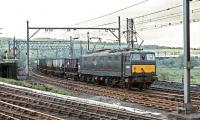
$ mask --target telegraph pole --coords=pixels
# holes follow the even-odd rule
[[[121,28],[120,15],[118,18],[118,27],[119,31],[118,29],[118,35],[119,47],[121,47]]]
[[[10,56],[10,55],[11,49],[10,51],[11,44],[9,40],[8,42],[8,56]]]
[[[129,30],[128,32],[129,28],[129,19],[127,18],[126,20],[127,24],[126,28],[127,26],[127,32],[126,30],[127,36],[126,35],[127,39],[126,37],[127,40],[127,44],[130,44],[129,41],[130,43],[129,38]]]
[[[182,107],[178,110],[178,114],[174,113],[168,115],[168,119],[171,120],[198,120],[200,119],[200,115],[193,106],[191,102],[190,93],[190,71],[191,67],[190,52],[190,4],[190,0],[183,0],[183,33],[184,41],[183,39],[184,45],[184,100],[183,109]]]
[[[74,50],[73,45],[73,39],[71,35],[70,38],[70,58],[74,59],[72,58],[74,58],[74,55],[73,48]]]
[[[29,77],[29,21],[27,21],[27,47],[26,60],[26,70],[27,80]]]
[[[37,48],[37,67],[39,64],[39,50]]]
[[[55,51],[56,54],[55,56],[57,60],[58,56],[58,48],[56,46],[56,53]]]
[[[83,53],[82,45],[82,41],[80,39],[80,55],[84,54]]]
[[[133,35],[133,19],[130,19],[130,37],[131,35],[130,39],[131,37],[131,42],[132,48],[134,48],[134,44]]]
[[[13,53],[14,59],[16,59],[16,55],[15,51],[16,49],[16,42],[15,37],[14,35],[13,42]]]
[[[90,45],[90,39],[89,32],[87,32],[87,36],[88,48],[88,52],[90,48],[89,43]]]
[[[184,43],[184,107],[187,113],[187,111],[192,111],[192,105],[190,95],[190,71],[191,67],[190,52],[190,5],[189,0],[183,0],[183,21]]]

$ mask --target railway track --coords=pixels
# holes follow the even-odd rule
[[[101,86],[92,84],[87,84],[82,82],[69,80],[53,77],[48,77],[40,74],[40,75],[33,73],[32,77],[42,82],[55,85],[71,90],[90,94],[109,97],[120,100],[133,103],[137,103],[143,106],[154,108],[161,110],[168,111],[166,112],[176,111],[178,106],[179,107],[183,105],[182,99],[183,97],[184,96],[178,93],[161,90],[157,89],[147,90],[142,92],[137,90],[125,90],[118,88],[114,88],[105,86]],[[196,107],[200,106],[200,98],[198,94],[194,94],[193,98],[192,96],[192,101]]]
[[[184,91],[183,84],[183,83],[174,82],[170,81],[163,81],[159,80],[161,81],[155,81],[153,85],[152,85],[150,89],[155,90],[163,91],[173,93],[183,94],[183,89]],[[193,94],[193,96],[198,95],[199,95],[200,91],[200,85],[196,84],[192,84],[191,87],[191,94]]]
[[[159,80],[160,81],[155,81],[152,86],[156,88],[161,88],[161,87],[165,89],[169,89],[174,91],[183,92],[184,88],[184,87],[183,83],[173,81]],[[198,84],[191,84],[191,92],[200,93],[200,85]]]
[[[127,120],[159,120],[159,119],[142,115],[119,109],[98,105],[85,103],[83,102],[67,99],[63,99],[63,98],[35,92],[27,90],[10,87],[11,86],[0,85],[0,105],[2,109],[0,110],[0,114],[1,118],[4,118],[12,120],[23,119],[29,119],[33,120],[40,119],[52,120],[69,119],[76,119],[97,120],[103,119],[114,120],[120,120],[118,119]]]
[[[40,119],[55,120],[61,120],[58,118],[47,114],[41,113],[43,112],[38,112],[33,110],[18,106],[18,105],[15,105],[8,102],[4,102],[2,99],[0,102],[1,110],[0,110],[2,117],[0,118],[10,119],[14,119],[12,120],[19,119],[25,119],[36,120]],[[14,103],[16,104],[16,102]]]

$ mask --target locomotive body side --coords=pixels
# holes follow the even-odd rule
[[[80,73],[83,74],[99,76],[104,76],[117,77],[121,77],[121,54],[117,53],[118,54],[114,53],[116,54],[100,54],[90,55],[86,55],[82,57],[80,57]]]

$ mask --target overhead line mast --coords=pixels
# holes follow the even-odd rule
[[[26,56],[27,54],[26,59],[26,68],[27,80],[29,77],[29,40],[33,37],[41,30],[65,30],[63,29],[70,30],[103,30],[108,31],[115,37],[116,37],[119,43],[120,46],[121,44],[121,35],[120,20],[120,15],[118,18],[118,22],[119,24],[117,29],[117,27],[115,28],[111,28],[107,27],[109,28],[103,27],[105,28],[93,27],[30,27],[29,25],[29,21],[27,21],[27,51]],[[37,30],[31,35],[29,35],[29,30]],[[115,30],[113,31],[117,30],[118,31],[118,35],[117,35],[112,31]]]

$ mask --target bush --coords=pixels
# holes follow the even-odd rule
[[[184,66],[183,62],[184,64],[183,55],[182,55],[176,58],[172,58],[161,60],[157,60],[157,65],[161,67],[174,68],[179,68],[180,69],[184,67]],[[192,69],[197,66],[200,66],[200,58],[196,57],[191,57],[191,67]]]
[[[158,77],[160,80],[169,80],[169,73],[167,72],[161,72]]]

